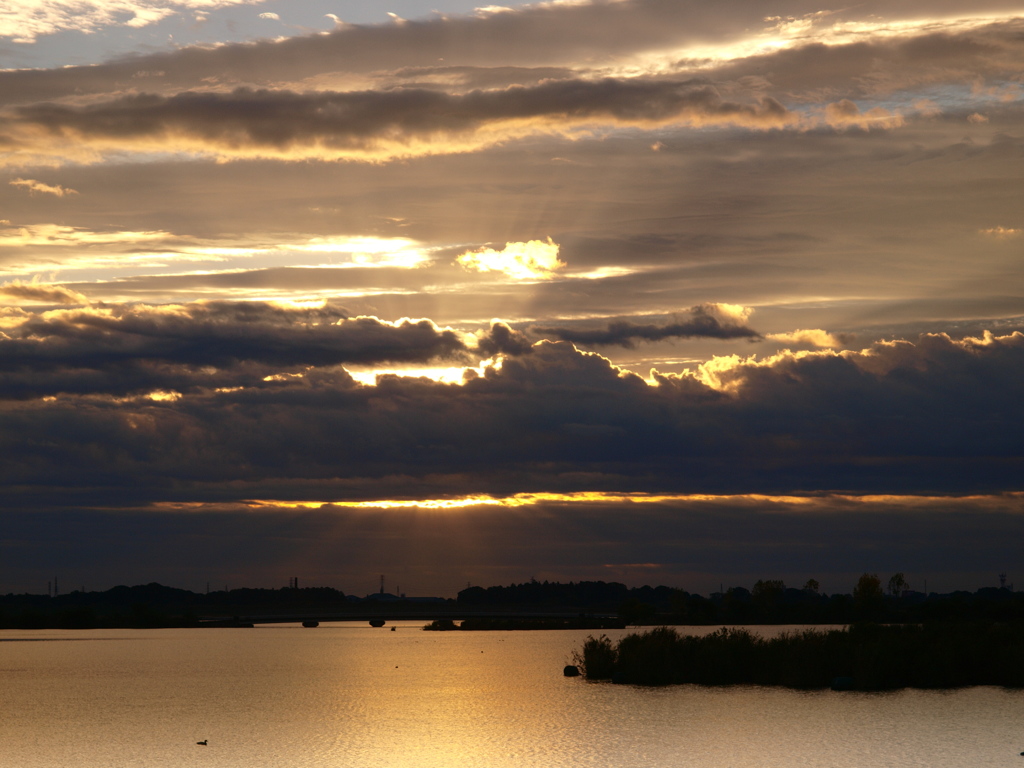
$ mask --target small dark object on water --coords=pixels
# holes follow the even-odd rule
[[[306,620],[302,622],[302,626],[306,628],[315,628],[319,626],[319,622],[315,620]]]
[[[563,670],[563,675],[566,677],[578,677],[580,674],[578,667],[574,665],[566,665]]]
[[[369,622],[370,626],[377,628],[382,627],[386,624],[384,619],[371,619]]]
[[[196,742],[197,746],[198,745],[206,746],[208,742],[208,739],[204,739],[204,740]]]
[[[396,631],[396,627],[392,626],[390,629],[390,631]]]

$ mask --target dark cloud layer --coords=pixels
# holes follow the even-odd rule
[[[638,326],[627,322],[613,323],[607,332],[574,331],[570,329],[533,329],[532,337],[499,321],[474,337],[443,329],[426,319],[386,322],[374,317],[352,317],[336,303],[310,308],[255,302],[211,302],[182,305],[105,305],[34,313],[9,309],[5,331],[0,336],[0,398],[29,399],[62,393],[109,395],[143,394],[157,390],[184,392],[230,387],[281,387],[284,373],[308,375],[309,371],[345,365],[467,363],[497,355],[514,356],[529,354],[537,334],[593,345],[616,344],[629,347],[636,338],[649,340],[679,337],[758,338],[757,332],[744,326],[719,322],[712,307],[695,306],[688,321],[662,326]],[[77,294],[61,286],[17,286],[11,291],[31,290],[31,298],[66,299]],[[337,381],[348,381],[343,371],[332,372]]]
[[[284,307],[260,302],[215,302],[155,308],[143,305],[84,308],[20,316],[0,336],[0,398],[29,398],[58,393],[93,393],[118,395],[162,389],[188,391],[199,388],[266,385],[262,380],[277,373],[343,364],[422,363],[437,360],[468,360],[470,350],[456,332],[439,328],[428,320],[404,320],[391,324],[372,317],[348,317],[344,309],[330,305],[313,309]]]
[[[494,322],[487,334],[478,340],[478,348],[482,355],[488,357],[500,354],[512,356],[527,354],[532,351],[532,343],[524,332],[512,329],[508,324],[500,322]]]
[[[1016,425],[1024,422],[1017,384],[1024,373],[1024,335],[954,341],[942,335],[921,337],[917,342],[878,343],[863,352],[782,354],[766,361],[715,360],[698,375],[660,376],[655,387],[565,343],[543,343],[460,386],[385,375],[375,387],[354,387],[344,370],[316,369],[264,386],[196,393],[171,401],[64,398],[5,406],[0,412],[0,448],[9,459],[0,470],[6,504],[55,503],[66,497],[103,503],[176,499],[386,497],[394,494],[393,477],[413,478],[409,493],[457,494],[479,492],[631,490],[694,492],[779,492],[838,489],[884,493],[998,491],[1017,488],[1024,450]]]

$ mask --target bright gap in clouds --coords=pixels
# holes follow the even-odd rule
[[[142,275],[172,277],[240,273],[255,269],[279,267],[350,269],[416,269],[430,262],[432,249],[411,238],[339,235],[304,237],[286,234],[253,233],[240,236],[233,241],[209,241],[165,231],[99,231],[57,224],[34,224],[0,228],[0,247],[10,254],[8,263],[0,263],[0,276],[5,279],[31,277],[42,271],[59,270],[62,281],[101,282]],[[165,272],[169,268],[186,263],[193,267],[184,271]]]
[[[365,509],[402,509],[415,507],[425,509],[456,509],[481,506],[520,507],[546,503],[570,503],[574,504],[615,503],[658,504],[669,502],[747,502],[796,506],[812,506],[828,500],[852,504],[872,505],[882,503],[910,508],[951,500],[998,504],[1024,499],[1024,492],[988,495],[974,495],[953,497],[907,494],[817,494],[801,496],[792,495],[742,494],[664,494],[613,492],[538,493],[516,493],[506,497],[486,495],[466,496],[449,498],[407,499],[383,499],[364,501],[291,501],[260,499],[244,500],[241,504],[254,509],[319,509],[325,507]],[[159,505],[182,510],[205,506],[202,502],[197,504],[181,503]]]
[[[387,376],[394,376],[406,378],[425,378],[439,383],[452,384],[465,384],[467,372],[473,372],[482,376],[486,363],[476,367],[469,366],[443,367],[398,367],[384,368],[378,367],[366,368],[346,364],[345,369],[355,381],[366,386],[377,386],[378,377]]]

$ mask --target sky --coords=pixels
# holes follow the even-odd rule
[[[997,585],[1001,571],[1024,582],[1024,185],[1024,1],[894,0],[827,5],[818,0],[571,0],[483,7],[464,1],[12,0],[0,13],[0,592],[44,592],[47,580],[90,590],[155,581],[178,587],[320,585],[366,595],[385,573],[389,591],[451,597],[468,584],[595,580],[673,586],[703,594],[768,578],[848,593],[862,572],[903,573],[914,590],[945,591]]]

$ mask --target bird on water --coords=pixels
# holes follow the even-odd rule
[[[204,739],[204,740],[196,742],[197,746],[198,745],[206,746],[208,742],[208,739]]]

